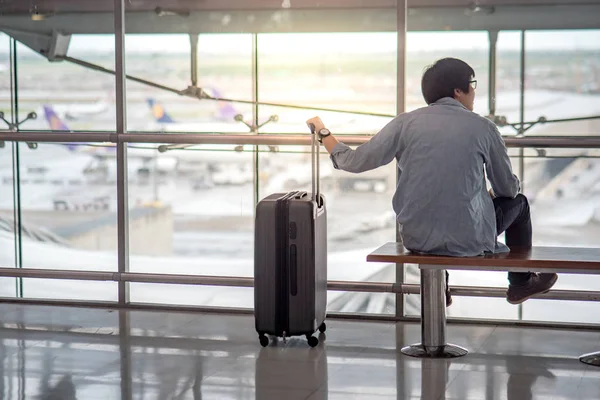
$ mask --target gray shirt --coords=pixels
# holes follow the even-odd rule
[[[335,168],[356,173],[370,170],[387,164],[396,158],[398,167],[399,179],[392,203],[396,214],[405,248],[417,252],[455,256],[477,256],[489,252],[508,252],[507,246],[497,242],[496,222],[494,206],[486,187],[486,172],[494,194],[499,197],[515,198],[521,188],[518,178],[514,175],[504,142],[494,123],[469,110],[453,98],[446,97],[428,106],[397,116],[367,142],[359,146],[354,150],[341,142],[335,146],[330,157]]]

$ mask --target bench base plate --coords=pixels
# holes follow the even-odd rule
[[[600,367],[600,352],[594,352],[596,353],[591,353],[580,356],[579,360],[583,363],[594,366],[596,366]]]
[[[451,344],[446,344],[445,346],[430,348],[432,347],[427,348],[419,343],[402,348],[401,351],[404,354],[412,357],[423,358],[454,358],[463,356],[468,354],[468,350],[459,346]]]

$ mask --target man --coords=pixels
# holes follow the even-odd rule
[[[445,58],[428,67],[422,76],[422,93],[428,106],[397,116],[376,135],[354,150],[337,140],[317,116],[306,122],[314,124],[320,140],[331,155],[334,168],[356,173],[370,170],[387,164],[395,158],[399,169],[399,180],[393,199],[393,208],[397,216],[404,245],[409,251],[432,254],[464,257],[509,251],[508,247],[497,241],[497,235],[506,232],[506,244],[510,247],[532,247],[532,231],[529,205],[526,197],[520,193],[520,182],[513,172],[503,139],[493,123],[473,112],[476,83],[474,70],[462,60]],[[522,273],[508,272],[507,302],[518,305],[536,294],[548,292],[558,278],[556,274]],[[490,192],[486,188],[485,172],[491,184]],[[445,302],[450,305],[452,300],[448,289]]]

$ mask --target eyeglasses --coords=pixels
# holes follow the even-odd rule
[[[477,84],[477,80],[471,80],[473,81],[469,81],[469,82],[474,90],[475,88],[476,90]]]

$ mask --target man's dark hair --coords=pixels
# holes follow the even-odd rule
[[[454,98],[454,90],[458,89],[466,93],[469,91],[470,82],[475,75],[473,68],[463,61],[455,58],[445,58],[437,61],[432,65],[427,67],[422,77],[422,81],[421,85],[424,98],[428,105],[433,103],[444,97],[449,97]]]

